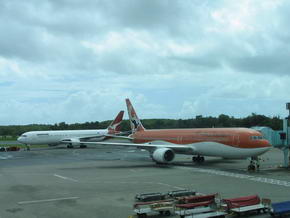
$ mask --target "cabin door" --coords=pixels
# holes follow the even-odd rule
[[[239,147],[240,143],[239,139],[239,135],[234,135],[233,138],[233,145],[237,147]]]

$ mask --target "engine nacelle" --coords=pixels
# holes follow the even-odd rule
[[[70,138],[70,143],[69,144],[73,146],[79,146],[80,144],[80,140],[78,139],[73,139],[75,138],[71,139]]]
[[[168,148],[159,148],[155,150],[152,155],[152,159],[158,163],[166,163],[170,162],[174,159],[175,155],[174,151]]]

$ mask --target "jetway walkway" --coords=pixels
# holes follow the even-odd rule
[[[280,130],[276,131],[270,128],[271,127],[257,126],[251,128],[254,129],[262,133],[263,137],[268,140],[273,147],[278,148],[282,151],[284,156],[283,167],[289,167],[289,163],[290,155],[289,157],[290,141],[290,128],[288,124],[289,118],[290,117],[283,119],[283,130]]]

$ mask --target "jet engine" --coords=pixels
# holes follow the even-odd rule
[[[158,163],[167,163],[173,160],[175,156],[175,155],[174,151],[168,148],[159,148],[155,150],[152,155],[152,159]]]
[[[70,138],[70,143],[68,143],[72,146],[79,146],[80,145],[80,141],[81,140],[77,139],[72,138],[71,140]]]

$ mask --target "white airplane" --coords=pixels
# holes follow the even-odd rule
[[[120,125],[123,119],[124,111],[120,111],[116,117],[108,127],[107,129],[87,130],[66,130],[44,131],[32,131],[23,133],[17,140],[19,142],[26,145],[28,150],[30,149],[30,145],[43,144],[47,144],[50,146],[54,146],[64,144],[66,144],[68,148],[72,148],[74,146],[87,147],[81,142],[92,141],[101,141],[108,137],[111,137],[119,133],[120,133]]]

